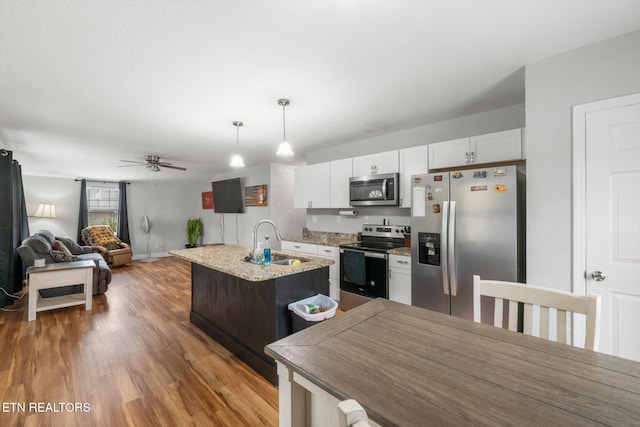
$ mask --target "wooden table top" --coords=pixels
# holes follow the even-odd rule
[[[372,420],[382,425],[416,426],[481,425],[561,425],[565,426],[612,425],[640,425],[640,363],[562,344],[382,299],[377,299],[265,347],[267,354],[339,399],[354,398],[363,406]]]

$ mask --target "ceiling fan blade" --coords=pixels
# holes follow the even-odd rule
[[[128,167],[137,166],[137,167],[141,166],[145,166],[144,162],[139,164],[135,164],[123,165],[118,165],[118,167]]]
[[[172,163],[164,161],[163,162],[159,162],[155,163],[158,164],[160,166],[171,166],[172,164]]]
[[[147,163],[145,162],[136,161],[124,160],[119,160],[122,162],[135,163],[144,165],[145,164]]]
[[[187,169],[183,167],[174,166],[170,165],[163,165],[161,164],[160,166],[168,168],[175,169],[179,170],[186,171]]]

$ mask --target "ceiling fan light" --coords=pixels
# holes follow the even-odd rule
[[[289,142],[283,140],[280,144],[276,153],[277,156],[284,157],[290,157],[294,155],[294,153],[291,146]]]
[[[245,166],[245,165],[242,158],[239,154],[234,154],[231,159],[230,164],[231,168],[232,167],[240,168]]]

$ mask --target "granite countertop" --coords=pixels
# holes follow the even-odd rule
[[[168,251],[173,255],[188,261],[195,263],[250,281],[258,282],[273,279],[329,266],[335,264],[333,260],[298,254],[282,251],[274,251],[273,254],[286,254],[294,258],[310,260],[297,266],[280,265],[274,264],[268,266],[252,264],[243,260],[250,252],[252,248],[236,245],[218,245]]]
[[[411,248],[409,247],[399,247],[401,248],[397,248],[389,250],[388,253],[391,255],[395,255],[411,257]]]
[[[351,243],[357,241],[357,234],[351,233],[336,233],[330,232],[310,231],[309,237],[301,237],[303,236],[282,239],[284,240],[294,242],[337,247],[343,244]]]

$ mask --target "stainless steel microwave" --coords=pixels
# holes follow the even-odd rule
[[[349,182],[350,202],[351,206],[399,206],[399,173],[392,173],[390,174],[384,174],[356,177],[351,177]]]

